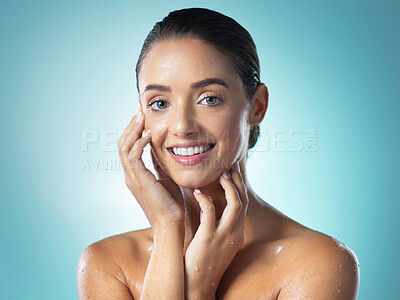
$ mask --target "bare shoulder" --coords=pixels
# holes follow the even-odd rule
[[[100,299],[108,299],[112,296],[113,299],[133,299],[130,287],[136,275],[140,275],[146,267],[148,258],[146,246],[150,247],[152,243],[149,232],[152,229],[144,229],[125,233],[113,236],[103,239],[88,246],[83,252],[79,260],[77,272],[78,284],[78,290],[80,299],[87,299],[91,298]]]
[[[356,299],[357,297],[359,282],[359,267],[358,260],[355,254],[347,245],[332,237],[322,233],[308,229],[306,229],[291,238],[290,247],[286,257],[287,265],[291,269],[285,275],[281,282],[281,291],[279,295],[279,299],[292,299],[295,295],[301,299]]]

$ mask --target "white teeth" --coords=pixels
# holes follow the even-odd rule
[[[189,156],[194,155],[194,151],[193,147],[189,147],[188,149],[187,147],[187,155]]]
[[[211,147],[210,143],[209,145],[204,145],[192,147],[184,148],[185,147],[179,148],[177,147],[173,147],[172,150],[175,155],[182,156],[190,156],[208,151]]]

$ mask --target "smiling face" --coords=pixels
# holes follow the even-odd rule
[[[250,103],[246,95],[244,87],[238,75],[234,73],[228,60],[214,48],[196,39],[190,38],[183,38],[157,42],[148,53],[142,65],[139,76],[140,101],[145,115],[145,130],[150,129],[152,134],[151,147],[161,166],[172,179],[180,186],[190,188],[202,187],[215,181],[224,170],[230,168],[237,160],[246,156],[249,126],[248,117]]]

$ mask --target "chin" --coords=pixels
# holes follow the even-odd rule
[[[175,174],[171,176],[172,180],[179,186],[183,188],[191,188],[189,189],[200,188],[206,186],[218,180],[220,173],[219,171],[215,169],[211,171],[213,172],[206,172],[208,173],[201,172],[202,174],[201,175],[199,171],[192,171],[182,172],[179,174]]]

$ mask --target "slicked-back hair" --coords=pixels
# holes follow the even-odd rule
[[[212,46],[227,58],[231,65],[232,70],[238,74],[244,86],[249,102],[252,99],[256,92],[257,87],[260,82],[260,69],[258,56],[256,46],[251,36],[245,28],[231,18],[215,11],[203,8],[188,8],[170,12],[162,21],[156,23],[146,38],[142,47],[136,66],[136,78],[138,93],[139,91],[139,75],[144,59],[153,46],[160,41],[178,38],[194,38]],[[252,125],[250,131],[248,149],[253,148],[257,141],[260,130],[258,125]]]

